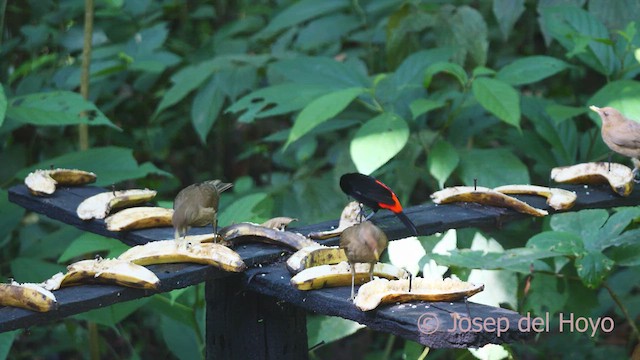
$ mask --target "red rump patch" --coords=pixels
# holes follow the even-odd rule
[[[378,184],[382,186],[389,191],[392,197],[393,204],[382,203],[378,203],[379,207],[381,208],[390,210],[395,213],[399,213],[403,211],[403,209],[395,193],[385,184],[378,180],[375,180]]]

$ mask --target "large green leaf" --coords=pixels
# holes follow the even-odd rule
[[[589,209],[576,212],[557,214],[551,217],[550,225],[553,230],[571,233],[580,237],[585,248],[589,250],[597,250],[596,245],[601,234],[601,229],[609,217],[607,210],[601,209]]]
[[[204,87],[199,90],[194,98],[191,110],[191,120],[194,128],[202,143],[206,143],[206,139],[224,104],[224,92],[218,79],[214,76]]]
[[[610,106],[616,108],[629,118],[640,122],[640,97],[637,95],[640,94],[640,82],[633,80],[616,80],[608,83],[594,94],[588,101],[587,105],[594,105],[600,107]],[[595,112],[589,111],[589,115],[596,124],[600,124],[601,121]]]
[[[275,83],[284,81],[315,86],[323,86],[332,90],[357,87],[363,87],[367,88],[371,87],[371,80],[368,76],[366,67],[361,62],[356,60],[341,62],[329,57],[322,57],[301,56],[293,58],[288,58],[269,65],[269,79]]]
[[[577,234],[568,232],[558,231],[545,231],[534,236],[528,240],[527,247],[551,251],[563,255],[577,256],[584,253],[585,249],[581,239]]]
[[[425,88],[428,88],[431,83],[433,76],[438,73],[443,72],[452,75],[460,84],[462,88],[465,88],[468,80],[468,77],[465,70],[459,65],[454,63],[446,62],[438,62],[429,66],[426,70],[424,85]]]
[[[358,96],[366,92],[366,88],[348,88],[326,94],[314,100],[303,109],[295,120],[285,147],[297,140],[322,123],[334,117],[341,112]]]
[[[259,193],[249,194],[235,201],[224,209],[220,208],[220,214],[218,217],[218,222],[223,226],[245,221],[251,221],[255,222],[258,221],[255,210],[259,204],[267,198],[268,194],[261,192]]]
[[[500,80],[483,77],[475,79],[472,84],[472,91],[477,101],[487,110],[501,120],[518,128],[520,127],[520,101],[518,92],[510,85]]]
[[[179,359],[201,359],[203,356],[200,342],[195,329],[186,325],[167,316],[162,316],[160,329],[166,345],[173,355]]]
[[[330,92],[333,88],[321,85],[314,85],[291,83],[286,83],[263,88],[255,91],[241,98],[225,111],[232,112],[246,111],[237,119],[241,122],[253,122],[256,118],[260,118],[288,113],[301,109],[318,97]]]
[[[364,327],[356,322],[338,317],[332,317],[320,315],[309,315],[307,318],[307,328],[308,342],[309,348],[322,342],[327,344],[345,337],[352,334],[358,330]]]
[[[116,239],[109,238],[92,233],[84,232],[70,244],[58,258],[58,262],[63,264],[76,257],[83,256],[86,258],[92,258],[99,252],[106,251],[108,252],[105,258],[113,258],[118,256],[130,247]]]
[[[29,257],[19,257],[11,259],[10,266],[11,271],[10,276],[19,282],[26,282],[39,283],[49,278],[58,272],[65,271],[66,267],[61,265],[42,260]]]
[[[25,211],[22,207],[9,202],[8,197],[8,193],[5,189],[0,189],[0,246],[3,245],[4,239],[10,239],[10,234],[14,229],[20,222]]]
[[[111,327],[113,328],[120,322],[137,310],[147,304],[150,298],[146,297],[125,302],[113,304],[113,305],[101,308],[94,309],[87,312],[81,313],[73,316],[74,318],[94,322],[101,325]]]
[[[445,182],[449,177],[458,165],[460,161],[460,158],[454,146],[445,140],[438,140],[433,146],[427,160],[427,166],[430,172],[437,180],[440,188],[443,188]]]
[[[197,64],[188,66],[183,68],[171,77],[172,86],[164,94],[155,112],[157,114],[180,101],[192,91],[201,86],[214,72],[223,68],[224,64],[218,59],[213,59]]]
[[[488,37],[488,31],[486,23],[481,13],[477,10],[469,6],[464,5],[457,8],[452,20],[454,34],[457,42],[465,48],[473,60],[474,65],[478,66],[482,66],[486,64],[488,47],[489,46]]]
[[[413,119],[415,119],[420,116],[432,110],[445,106],[445,102],[444,101],[428,99],[421,98],[413,101],[410,105],[410,109]]]
[[[6,116],[22,124],[30,124],[44,126],[58,126],[82,124],[95,125],[105,125],[118,129],[94,104],[86,100],[78,93],[66,91],[52,91],[54,92],[37,93],[10,98],[6,112]]]
[[[7,108],[8,104],[6,96],[4,92],[4,89],[1,83],[0,86],[0,127],[1,127],[4,121]]]
[[[0,359],[7,359],[9,353],[16,337],[22,330],[7,331],[9,332],[0,333]]]
[[[527,167],[513,153],[506,149],[473,149],[459,155],[461,159],[459,169],[461,177],[465,185],[474,185],[474,179],[477,179],[477,185],[491,188],[507,184],[526,184],[530,183],[529,173]]]
[[[282,30],[317,17],[348,7],[350,3],[346,0],[325,0],[321,1],[311,0],[303,0],[294,3],[273,18],[267,26],[255,36],[260,39],[269,37]]]
[[[576,259],[575,263],[577,274],[585,285],[590,288],[597,288],[604,280],[613,268],[614,262],[602,253],[596,252],[590,252]]]
[[[507,40],[514,25],[525,10],[525,0],[493,0],[493,13],[497,21],[504,40]]]
[[[518,59],[500,69],[497,74],[496,78],[512,85],[520,85],[532,83],[542,80],[568,68],[568,64],[555,58],[547,56],[531,56]]]
[[[514,248],[499,252],[488,252],[476,250],[462,249],[450,250],[448,255],[442,255],[433,253],[426,255],[426,257],[435,260],[438,265],[451,266],[476,269],[495,270],[507,269],[524,273],[529,273],[530,264],[534,261],[546,258],[557,256],[557,254],[547,250],[530,248]]]
[[[397,154],[404,147],[408,140],[409,136],[409,129],[404,119],[392,113],[384,113],[368,121],[362,125],[355,135],[351,142],[350,149],[351,157],[359,172],[365,174],[369,174],[378,169]]]
[[[41,162],[17,173],[16,178],[21,181],[29,172],[35,169],[47,169],[51,166],[63,168],[75,168],[96,173],[97,177],[95,185],[100,186],[104,186],[122,182],[120,181],[142,178],[150,174],[156,174],[164,176],[171,177],[172,175],[158,168],[150,162],[138,164],[131,149],[116,147],[102,147],[67,154]]]

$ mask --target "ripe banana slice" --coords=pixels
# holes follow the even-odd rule
[[[77,215],[84,220],[89,220],[94,218],[99,219],[104,219],[110,213],[112,209],[121,208],[144,203],[154,198],[157,192],[153,190],[145,189],[129,189],[131,190],[110,191],[97,194],[86,199],[80,203],[77,209]]]
[[[237,253],[223,245],[211,243],[190,243],[185,241],[183,245],[174,240],[162,240],[160,241],[155,241],[142,245],[134,246],[120,255],[118,259],[128,261],[140,265],[148,265],[153,264],[185,262],[202,264],[215,266],[225,271],[232,272],[241,272],[246,269],[246,265]]]
[[[386,279],[376,279],[361,286],[355,299],[354,303],[361,311],[367,311],[375,309],[379,304],[415,301],[453,301],[468,297],[484,290],[484,285],[476,285],[452,278],[436,279],[413,278],[411,285],[411,292],[409,292],[409,279],[395,280],[390,281]]]
[[[299,290],[307,290],[320,289],[326,287],[351,286],[351,278],[350,265],[346,261],[333,265],[323,265],[313,267],[303,270],[291,278],[291,284]],[[408,276],[407,272],[390,264],[382,263],[375,263],[373,275],[390,279],[400,279]],[[369,281],[369,264],[359,263],[356,266],[355,284],[358,285]]]
[[[39,284],[27,283],[23,283],[21,284],[14,281],[8,284],[0,284],[0,305],[17,307],[31,310],[39,312],[46,312],[57,308],[57,302],[55,296],[48,290],[44,288]]]
[[[305,269],[317,266],[337,264],[344,261],[347,261],[347,257],[345,251],[337,246],[328,247],[321,245],[313,245],[302,248],[290,256],[287,261],[287,268],[292,274],[296,274]]]
[[[288,231],[281,231],[251,223],[244,222],[228,226],[220,230],[220,234],[225,241],[234,245],[240,243],[248,241],[261,242],[270,244],[283,245],[298,250],[311,245],[319,245],[315,241],[311,240],[300,234]]]
[[[442,204],[454,202],[474,202],[482,204],[500,207],[510,208],[516,211],[538,217],[548,215],[547,211],[535,208],[515,198],[503,194],[485,187],[458,186],[443,189],[432,194],[431,197],[436,204]]]
[[[312,239],[326,239],[338,236],[347,228],[359,223],[360,223],[360,219],[358,219],[360,214],[360,204],[356,201],[352,201],[344,208],[341,214],[338,227],[334,229],[325,231],[309,233],[309,237]]]
[[[123,231],[141,229],[155,227],[163,227],[172,226],[172,222],[173,209],[170,209],[158,207],[135,207],[122,210],[106,218],[105,221],[107,229],[111,231]]]
[[[93,260],[85,260],[79,261],[68,266],[66,274],[58,273],[46,281],[42,284],[46,289],[52,291],[63,287],[88,283],[96,283],[115,284],[129,287],[147,289],[157,289],[159,285],[160,281],[154,273],[143,266],[135,264],[129,261],[118,259],[97,259]]]
[[[56,169],[46,170],[39,169],[29,173],[25,179],[25,184],[33,195],[51,195],[56,191],[56,184],[74,186],[88,184],[96,181],[96,176],[94,173],[76,169],[65,169],[60,168]]]
[[[547,204],[555,210],[567,210],[574,206],[577,196],[574,192],[563,189],[531,185],[506,185],[492,189],[495,191],[505,194],[511,195],[516,194],[539,195],[547,198]]]
[[[624,165],[616,163],[600,162],[591,162],[578,164],[571,166],[552,168],[551,175],[552,180],[561,183],[584,184],[601,184],[608,183],[613,191],[621,196],[629,196],[633,190],[634,184],[634,175],[631,169]]]

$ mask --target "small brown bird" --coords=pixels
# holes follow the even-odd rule
[[[176,240],[185,236],[191,226],[204,226],[209,224],[213,224],[214,233],[217,233],[217,216],[220,194],[234,185],[230,183],[224,183],[219,180],[212,180],[199,183],[193,184],[181,190],[177,195],[174,201],[172,223],[175,230],[175,236]]]
[[[369,221],[352,226],[344,230],[340,237],[340,248],[344,248],[351,270],[352,278],[351,299],[355,298],[354,294],[355,280],[355,263],[370,263],[369,274],[370,279],[373,280],[373,270],[374,266],[378,261],[382,252],[386,249],[388,243],[388,239],[385,233],[379,228]]]
[[[613,151],[624,156],[630,157],[634,163],[634,175],[638,172],[637,164],[640,157],[640,123],[627,118],[614,108],[610,107],[599,108],[595,106],[590,106],[590,109],[598,113],[602,121],[601,133],[603,140],[608,147]]]

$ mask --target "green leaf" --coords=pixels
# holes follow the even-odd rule
[[[520,101],[518,92],[513,87],[506,83],[499,80],[481,77],[474,80],[472,84],[472,91],[477,101],[488,111],[501,120],[520,129]]]
[[[87,312],[74,315],[73,318],[83,320],[94,322],[101,325],[113,328],[119,323],[134,312],[149,302],[150,298],[146,297],[138,299],[115,304],[106,307],[94,309]]]
[[[8,193],[5,189],[0,189],[0,230],[0,247],[3,243],[3,238],[5,237],[10,238],[10,234],[16,227],[20,222],[25,212],[25,209],[17,205],[10,202],[8,198]]]
[[[512,85],[520,85],[533,83],[549,77],[569,67],[565,62],[549,56],[530,56],[518,59],[500,69],[497,74],[496,78]]]
[[[16,337],[22,330],[7,331],[9,332],[0,333],[0,359],[7,359],[9,353],[11,349],[13,343]]]
[[[412,114],[412,118],[415,119],[420,116],[430,111],[444,106],[446,102],[439,100],[435,100],[419,98],[410,103],[410,109]]]
[[[545,231],[534,236],[528,240],[527,247],[538,249],[551,251],[562,255],[577,256],[585,252],[584,246],[580,237],[574,233],[559,231]]]
[[[108,251],[107,255],[103,256],[105,258],[112,258],[118,256],[130,247],[118,240],[102,236],[92,233],[84,232],[69,245],[60,256],[57,261],[60,263],[65,263],[74,258],[84,255],[85,258],[92,258],[99,252]]]
[[[531,279],[530,290],[525,300],[524,311],[530,311],[538,316],[545,313],[554,314],[558,311],[563,311],[566,307],[566,303],[569,298],[569,292],[563,284],[567,281],[552,275],[541,273],[536,273]]]
[[[438,73],[443,72],[452,75],[460,84],[462,88],[465,88],[468,80],[468,77],[465,70],[459,65],[454,63],[446,62],[438,62],[429,66],[426,71],[424,82],[424,87],[428,88],[431,83],[433,76]]]
[[[577,107],[567,106],[556,104],[551,104],[545,108],[546,111],[551,118],[557,123],[561,122],[568,119],[581,115],[588,111],[588,109],[584,107]]]
[[[156,166],[149,162],[139,165],[133,156],[133,150],[125,148],[115,147],[91,148],[84,151],[74,152],[41,162],[28,168],[22,170],[16,174],[16,179],[21,180],[30,172],[36,169],[47,169],[51,166],[63,168],[75,168],[93,172],[97,174],[97,179],[94,185],[99,186],[104,186],[114,184],[126,180],[136,179],[145,177],[150,174],[156,174],[172,178],[171,174],[157,168]]]
[[[307,315],[307,332],[309,348],[322,342],[325,344],[344,338],[354,333],[358,330],[364,327],[356,322],[338,317],[334,317],[319,315]]]
[[[62,272],[66,270],[65,266],[38,259],[27,257],[18,257],[11,260],[10,265],[11,272],[10,276],[19,282],[30,282],[39,283],[49,278],[58,272]]]
[[[350,61],[340,62],[330,57],[318,56],[313,57],[309,56],[300,56],[298,57],[285,59],[269,65],[269,78],[276,83],[286,80],[293,83],[316,87],[321,86],[327,88],[329,91],[347,88],[360,87],[370,88],[372,83],[367,73],[366,67],[360,61]],[[287,94],[287,96],[291,96],[294,92]]]
[[[590,252],[576,259],[575,264],[578,276],[580,277],[584,285],[590,288],[597,288],[602,283],[613,268],[614,262],[603,254],[598,252]]]
[[[91,125],[106,125],[119,130],[94,104],[86,100],[78,93],[67,91],[53,91],[55,92],[37,93],[10,98],[6,112],[6,116],[22,124],[31,124],[39,126],[58,126],[84,124]]]
[[[225,98],[224,93],[215,75],[208,83],[208,84],[199,90],[194,98],[191,110],[191,119],[193,126],[201,141],[204,145],[206,143],[206,139],[222,108]]]
[[[404,120],[395,114],[391,113],[383,113],[368,121],[361,126],[356,133],[350,144],[350,151],[351,157],[359,172],[365,174],[369,174],[378,169],[396,155],[404,147],[408,140],[409,136],[409,128]]]
[[[450,250],[448,255],[441,255],[433,253],[426,255],[425,257],[435,260],[438,265],[477,269],[494,270],[508,269],[522,273],[529,273],[531,262],[542,259],[557,256],[557,254],[546,250],[529,248],[514,248],[499,252],[488,252],[476,250],[462,249]]]
[[[333,90],[332,88],[325,86],[290,83],[286,83],[263,88],[255,91],[241,98],[226,110],[226,112],[233,112],[246,111],[237,119],[241,122],[251,122],[258,118],[279,115],[295,111],[301,109],[315,99]]]
[[[602,250],[597,248],[598,241],[601,229],[609,217],[607,210],[601,209],[589,209],[576,212],[557,214],[552,216],[550,223],[551,228],[557,231],[561,231],[575,234],[581,238],[585,248],[589,250]]]
[[[600,0],[590,0],[588,4],[588,9],[590,13],[601,21],[611,30],[618,30],[623,29],[634,21],[638,21],[637,13],[638,15],[640,12],[640,2],[633,0],[618,1]],[[633,34],[631,34],[631,39],[633,39]]]
[[[488,33],[487,26],[481,13],[477,10],[469,6],[464,5],[457,8],[452,20],[454,34],[457,42],[465,48],[473,60],[475,65],[485,65],[489,43],[488,42]]]
[[[167,347],[173,355],[180,359],[199,359],[203,358],[202,350],[195,329],[171,318],[166,316],[162,316],[160,328],[164,340]]]
[[[504,40],[507,40],[514,25],[525,10],[524,0],[493,0],[493,13],[497,21]]]
[[[5,95],[3,86],[0,83],[0,127],[1,127],[4,121],[7,108],[8,105],[6,95]]]
[[[526,184],[530,183],[529,173],[527,167],[510,151],[506,149],[472,149],[462,154],[459,167],[460,175],[465,185],[472,186],[477,178],[477,185],[491,188],[511,183],[518,184]]]
[[[360,95],[366,92],[366,88],[348,88],[326,94],[314,100],[305,107],[303,109],[297,117],[290,132],[285,148],[290,144],[297,140],[322,123],[334,117],[341,112],[356,98]]]
[[[274,17],[266,27],[256,35],[256,38],[261,39],[267,38],[282,30],[307,21],[314,18],[343,9],[348,7],[350,3],[346,0],[325,0],[321,1],[311,0],[303,0],[294,3]]]
[[[268,194],[261,192],[244,196],[236,200],[223,210],[221,209],[220,215],[218,217],[219,224],[223,225],[223,226],[245,221],[256,221],[256,214],[255,210],[258,205],[267,198]]]
[[[640,120],[640,98],[636,95],[640,93],[640,82],[632,80],[619,80],[610,82],[599,90],[588,100],[587,105],[594,105],[600,107],[610,106],[617,109],[626,116],[631,119]],[[594,111],[588,111],[589,115],[596,125],[601,123],[599,117]]]
[[[607,256],[615,261],[616,265],[623,266],[636,266],[640,265],[640,243],[635,243],[631,244],[625,245],[611,248],[607,251]]]
[[[427,166],[431,175],[435,177],[438,182],[440,188],[443,188],[445,182],[449,177],[458,165],[460,161],[460,158],[454,146],[444,140],[438,140],[433,146],[427,160]]]

